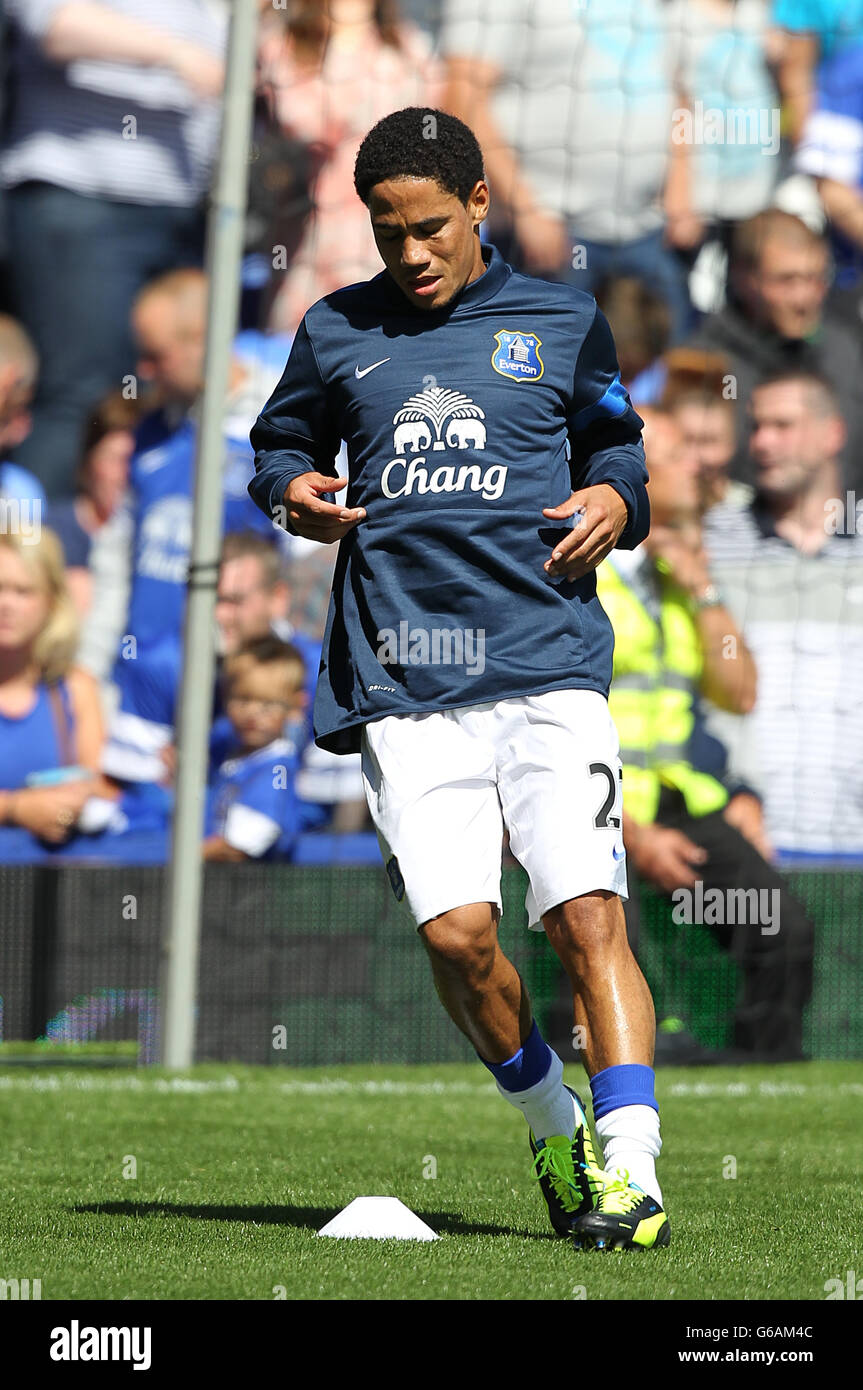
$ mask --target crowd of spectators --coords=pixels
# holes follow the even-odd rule
[[[692,681],[689,766],[725,788],[722,814],[766,864],[782,852],[863,856],[863,95],[862,0],[545,0],[261,0],[243,297],[224,418],[224,538],[213,636],[218,655],[203,852],[208,859],[291,858],[301,834],[368,828],[358,759],[327,756],[311,740],[311,710],[334,554],[276,528],[251,504],[249,428],[279,377],[304,310],[321,295],[381,270],[365,209],[353,190],[353,164],[362,136],[383,115],[407,105],[446,108],[470,124],[482,144],[493,202],[485,234],[517,269],[593,292],[613,326],[623,382],[652,425],[658,475],[664,439],[674,439],[679,476],[696,479],[693,510],[671,509],[649,551],[666,577],[708,576],[731,619],[752,689],[735,700],[717,699],[717,683]],[[229,13],[225,0],[0,0],[3,63],[0,228],[0,856],[84,842],[131,855],[147,835],[166,846],[178,753],[175,734],[208,296],[204,230],[217,150]],[[691,870],[642,827],[632,867],[666,891]]]

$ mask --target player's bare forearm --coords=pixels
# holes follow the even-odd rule
[[[572,533],[556,545],[544,567],[551,578],[579,579],[597,567],[615,547],[628,521],[627,506],[620,494],[609,484],[597,484],[572,493],[567,501],[556,507],[543,509],[543,515],[554,520],[565,519],[580,511],[583,519],[574,526]]]

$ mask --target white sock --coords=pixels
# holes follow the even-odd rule
[[[597,1135],[602,1145],[606,1171],[625,1170],[629,1172],[629,1180],[662,1204],[662,1194],[656,1177],[655,1164],[661,1149],[658,1112],[649,1105],[628,1105],[609,1112],[595,1123]]]
[[[540,1082],[529,1088],[518,1092],[507,1091],[498,1084],[499,1093],[512,1105],[523,1113],[535,1137],[540,1140],[553,1135],[566,1135],[571,1138],[575,1131],[575,1107],[571,1094],[563,1087],[563,1064],[555,1052],[550,1049],[552,1060],[549,1070]]]

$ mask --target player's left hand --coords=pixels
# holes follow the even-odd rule
[[[563,520],[578,511],[583,513],[582,520],[574,526],[572,533],[556,544],[550,559],[543,566],[550,577],[574,580],[582,577],[598,566],[614,548],[627,523],[628,515],[626,504],[618,492],[609,484],[599,484],[574,492],[567,501],[554,508],[543,508],[543,516],[553,520]]]

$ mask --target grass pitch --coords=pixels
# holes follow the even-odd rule
[[[662,1069],[656,1074],[665,1145],[659,1171],[672,1230],[671,1248],[654,1252],[579,1252],[552,1235],[538,1185],[531,1180],[526,1127],[478,1065],[308,1069],[201,1066],[179,1078],[155,1070],[125,1071],[0,1069],[0,1278],[41,1279],[43,1300],[316,1300],[825,1299],[825,1282],[863,1268],[860,1122],[863,1076],[857,1064],[827,1062],[738,1069]],[[315,1231],[358,1195],[396,1195],[443,1237],[436,1243],[319,1240]],[[570,1066],[566,1079],[588,1098],[584,1073]]]

